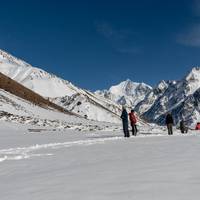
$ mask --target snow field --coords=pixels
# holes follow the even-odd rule
[[[62,200],[80,199],[93,200],[102,200],[123,199],[144,200],[148,199],[153,200],[179,200],[198,199],[200,194],[199,189],[199,171],[200,163],[199,159],[200,143],[200,137],[198,132],[191,132],[186,135],[181,135],[178,131],[172,136],[168,136],[166,131],[155,129],[148,133],[147,130],[141,130],[141,134],[138,137],[124,138],[122,132],[87,132],[83,133],[70,130],[39,133],[31,133],[23,126],[17,128],[15,133],[13,125],[7,124],[1,127],[1,136],[0,144],[3,148],[0,149],[0,156],[1,160],[0,165],[0,192],[2,200],[8,200],[12,199],[19,200],[27,199],[34,200],[42,200],[44,199],[53,200],[57,199]]]

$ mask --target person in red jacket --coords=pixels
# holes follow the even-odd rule
[[[195,129],[198,130],[200,130],[200,122],[198,122]]]
[[[131,123],[132,129],[132,135],[136,136],[137,134],[137,125],[136,127],[137,119],[135,113],[134,109],[133,111],[132,109],[131,112],[129,114],[129,119]]]

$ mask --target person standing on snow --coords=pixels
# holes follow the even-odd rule
[[[121,117],[123,126],[124,136],[125,137],[130,137],[128,127],[128,114],[125,107],[124,106],[122,112]]]
[[[132,131],[132,135],[136,136],[137,134],[137,126],[136,128],[137,119],[135,113],[134,109],[133,111],[132,109],[131,112],[129,114],[129,119],[131,123]]]
[[[173,118],[171,114],[172,113],[168,113],[166,116],[166,123],[168,131],[168,135],[173,135],[173,125],[174,123]]]
[[[188,131],[188,129],[185,124],[184,120],[181,120],[180,123],[180,127],[181,133],[187,133]]]

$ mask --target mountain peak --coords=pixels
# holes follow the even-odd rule
[[[185,80],[189,81],[193,81],[196,80],[200,81],[200,67],[193,67],[191,71],[186,75]]]
[[[129,83],[132,82],[130,83],[134,82],[130,79],[128,78],[124,81],[123,82]]]
[[[147,93],[149,93],[152,89],[152,87],[144,83],[140,83],[134,82],[129,79],[125,79],[127,80],[123,81],[120,83],[109,88],[111,89],[107,90],[101,91],[96,91],[96,94],[98,94],[120,104],[123,102],[123,104],[126,104],[127,106],[134,107],[139,101],[143,100]]]
[[[157,88],[162,91],[163,90],[165,90],[168,86],[167,82],[163,80],[161,81],[160,81],[156,87]]]
[[[9,64],[13,64],[17,67],[31,67],[31,65],[24,61],[20,59],[19,59],[5,51],[1,49],[0,50],[0,62],[5,62]]]

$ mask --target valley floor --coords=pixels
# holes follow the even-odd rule
[[[16,128],[8,124],[1,123],[0,134],[0,200],[7,200],[79,200],[136,200],[186,200],[190,199],[194,200],[199,199],[200,193],[200,161],[199,157],[200,153],[200,132],[191,132],[186,135],[182,135],[177,132],[172,136],[168,136],[166,131],[160,130],[153,132],[148,130],[141,132],[138,136],[125,139],[120,131],[112,132],[94,132],[55,131],[50,130],[39,132],[28,132],[27,128],[21,127]]]

